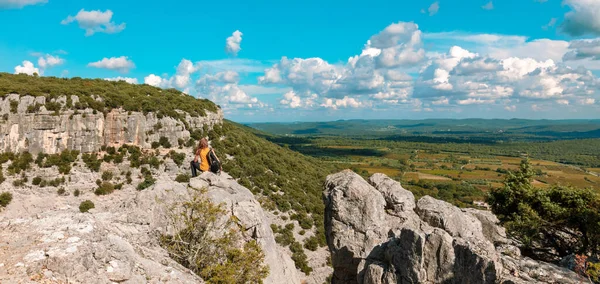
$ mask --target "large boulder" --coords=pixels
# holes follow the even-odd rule
[[[460,209],[446,202],[426,196],[415,202],[414,196],[397,182],[381,174],[372,175],[368,183],[349,169],[327,177],[324,191],[326,238],[331,251],[334,270],[332,283],[356,283],[363,284],[406,283],[579,283],[583,280],[573,272],[558,266],[521,257],[518,248],[512,245],[495,216],[489,212],[471,209]]]

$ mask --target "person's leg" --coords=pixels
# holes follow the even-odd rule
[[[197,166],[196,168],[196,163],[192,160],[190,163],[191,170],[192,174],[192,177],[196,177],[197,175],[197,170],[196,172]]]

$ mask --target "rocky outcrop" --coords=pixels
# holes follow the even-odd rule
[[[51,154],[60,152],[65,149],[76,150],[83,152],[98,152],[103,145],[117,147],[123,144],[130,144],[139,146],[143,148],[149,148],[152,142],[157,142],[162,137],[166,137],[172,145],[178,146],[178,139],[189,140],[190,134],[183,122],[170,117],[159,117],[154,113],[127,112],[116,108],[107,114],[97,113],[91,109],[75,111],[71,110],[63,110],[57,114],[53,111],[47,111],[45,107],[46,97],[21,96],[16,94],[12,94],[0,99],[0,150],[15,152],[28,151],[34,153],[42,152]],[[191,129],[201,129],[205,126],[209,129],[223,121],[223,114],[220,109],[217,113],[207,112],[205,117],[192,117],[188,114],[181,112]],[[52,101],[65,105],[66,97],[63,96]],[[27,110],[36,104],[42,105],[39,109],[32,113]],[[77,103],[78,96],[70,96],[73,104]],[[17,108],[11,107],[11,102],[19,103]]]
[[[448,203],[426,196],[416,202],[412,193],[402,188],[399,183],[381,174],[373,175],[368,182],[349,170],[327,177],[323,196],[326,208],[325,221],[327,242],[332,254],[332,263],[334,268],[333,283],[387,284],[396,283],[581,283],[585,281],[567,269],[521,257],[520,252],[506,236],[504,229],[499,226],[497,218],[489,212],[472,209],[460,209]]]
[[[265,252],[265,263],[269,265],[270,273],[264,283],[299,283],[293,261],[275,243],[272,231],[262,209],[249,190],[241,186],[226,174],[218,176],[208,172],[192,180],[189,185],[174,182],[167,176],[158,176],[155,185],[143,191],[137,191],[131,185],[106,196],[95,196],[90,188],[79,196],[57,196],[55,188],[38,188],[34,191],[29,188],[13,189],[2,183],[0,191],[10,190],[15,198],[0,214],[0,283],[203,283],[202,279],[172,260],[159,244],[158,237],[170,230],[169,208],[176,202],[187,199],[195,188],[206,187],[208,196],[215,202],[226,204],[228,218],[235,219],[240,228],[245,228],[245,239],[256,239]],[[79,203],[87,199],[92,200],[96,206],[88,213],[80,213],[78,209]]]

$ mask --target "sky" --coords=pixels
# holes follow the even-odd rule
[[[0,0],[0,72],[35,74],[43,76],[99,78],[178,89],[196,97],[209,99],[220,105],[228,119],[239,122],[329,121],[343,119],[504,118],[555,119],[600,119],[600,0],[417,0],[409,1],[305,0],[155,1],[132,1]]]

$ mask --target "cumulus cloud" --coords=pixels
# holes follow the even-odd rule
[[[40,75],[40,70],[34,66],[35,65],[31,62],[26,60],[22,62],[22,65],[19,65],[14,68],[15,72],[15,74],[21,74],[34,75],[34,73]]]
[[[340,108],[358,108],[364,106],[364,104],[356,99],[346,96],[344,98],[340,99],[333,99],[329,98],[325,100],[321,106],[325,108],[337,109]]]
[[[86,31],[85,36],[90,36],[96,33],[104,33],[111,34],[118,33],[124,30],[126,26],[126,23],[117,24],[112,21],[113,12],[111,10],[107,10],[103,12],[99,10],[86,11],[82,9],[74,16],[69,16],[60,22],[64,25],[69,24],[73,22],[77,22],[80,28],[84,29]]]
[[[168,84],[168,80],[166,80],[159,76],[154,74],[150,74],[144,78],[144,84],[145,84],[157,87],[164,87]]]
[[[600,60],[600,39],[594,39],[592,40],[576,40],[571,42],[569,46],[569,51],[564,55],[563,60],[567,61],[572,60],[588,59],[595,60]]]
[[[90,63],[86,66],[90,67],[101,68],[105,69],[116,70],[123,73],[127,73],[130,69],[135,68],[135,64],[129,59],[125,56],[120,56],[122,57],[118,57],[104,58],[99,61]]]
[[[412,66],[417,64],[423,60],[425,55],[421,38],[421,32],[416,24],[411,22],[399,22],[388,26],[382,31],[375,35],[368,41],[363,55],[374,57],[378,67],[389,68],[404,66]]]
[[[112,81],[124,81],[130,84],[138,84],[138,82],[137,78],[123,77],[122,77],[118,76],[120,77],[106,78],[103,80]]]
[[[40,56],[38,60],[38,66],[43,69],[48,68],[55,66],[60,65],[64,63],[64,59],[60,58],[59,56],[55,56],[47,54],[44,56]]]
[[[507,105],[509,106],[505,106],[504,109],[510,112],[515,112],[517,108],[516,105]]]
[[[237,56],[238,53],[241,49],[242,33],[238,30],[236,30],[231,36],[226,39],[226,44],[225,48],[226,52],[233,55],[233,56]]]
[[[564,15],[564,20],[561,26],[562,31],[573,36],[580,36],[588,34],[595,35],[600,35],[600,16],[600,2],[596,0],[564,0],[563,4],[567,5],[572,9]]]
[[[316,105],[316,101],[318,97],[315,93],[309,96],[304,98],[299,96],[293,91],[288,91],[290,92],[285,93],[283,97],[280,101],[280,104],[284,105],[290,108],[308,108],[312,107]]]
[[[18,9],[31,5],[44,4],[48,2],[48,0],[0,0],[0,9]]]
[[[436,14],[439,10],[439,1],[436,1],[429,6],[428,11],[430,16],[432,16]]]

